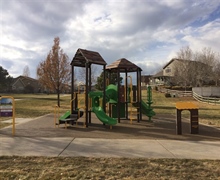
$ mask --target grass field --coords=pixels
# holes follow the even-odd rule
[[[187,179],[198,180],[196,179],[204,180],[209,179],[220,180],[220,160],[208,160],[178,159],[157,159],[135,158],[109,158],[61,157],[56,157],[52,158],[46,157],[25,157],[11,156],[13,157],[2,156],[0,159],[0,179],[8,179],[6,180],[15,179],[78,179],[126,179],[124,180],[142,179],[183,180]],[[181,101],[191,101],[198,105],[199,109],[199,120],[201,122],[220,127],[220,106],[200,103],[190,97],[180,98],[165,98],[164,94],[156,92],[153,92],[153,107],[156,114],[168,114],[175,115],[176,111],[175,106],[176,102]],[[35,95],[18,94],[12,95],[16,100],[16,117],[26,118],[42,116],[43,115],[54,112],[54,108],[57,102],[56,95]],[[61,95],[61,112],[64,112],[70,108],[70,95]],[[185,111],[183,113],[184,117],[189,117],[189,112]],[[5,126],[5,123],[0,123],[0,126]]]
[[[181,101],[190,101],[196,104],[199,108],[199,121],[206,124],[213,125],[220,127],[220,105],[213,105],[199,102],[195,100],[191,97],[186,97],[166,98],[163,93],[158,93],[160,92],[153,91],[153,102],[152,106],[156,114],[170,114],[175,116],[176,112],[175,106],[176,102]],[[36,117],[44,115],[50,113],[54,113],[54,109],[57,103],[57,96],[54,94],[46,95],[48,94],[14,94],[13,96],[16,100],[16,117],[21,118],[25,118]],[[63,113],[70,109],[70,99],[71,99],[70,95],[61,95],[61,105],[60,112]],[[183,111],[183,117],[189,118],[189,111]],[[82,95],[78,97],[82,105],[84,102],[84,95]],[[142,91],[143,97],[142,99],[146,102],[146,91]],[[3,124],[0,126],[4,126]]]

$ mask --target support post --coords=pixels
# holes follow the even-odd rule
[[[118,98],[117,105],[117,109],[118,123],[120,123],[120,100],[119,102],[120,96],[120,72],[118,68],[117,72],[117,76],[118,86]]]
[[[85,106],[85,114],[86,112],[85,116],[86,122],[86,127],[88,127],[88,63],[85,64],[86,68],[86,91]]]
[[[176,122],[176,134],[181,135],[182,133],[182,129],[181,118],[181,114],[182,110],[177,109],[176,112],[177,110],[177,115],[176,119],[177,117]]]
[[[89,93],[91,90],[91,83],[92,85],[91,78],[91,72],[92,74],[91,69],[91,65],[90,63],[88,67],[89,69],[89,83],[88,87],[89,91],[88,89]],[[91,125],[91,111],[92,110],[88,109],[88,114],[89,122]],[[88,92],[86,95],[88,99]],[[88,106],[87,109],[89,106],[89,101],[87,105]]]
[[[74,95],[74,87],[75,89],[74,84],[74,65],[72,65],[72,69],[71,80],[71,101],[72,99],[73,101]],[[72,106],[71,111],[71,115],[73,113],[73,109],[77,109],[76,108],[75,104],[77,103],[74,103],[76,100],[75,98],[74,102],[72,101],[71,102],[71,108]]]
[[[191,109],[190,112],[190,120],[191,134],[198,134],[199,133],[199,129],[198,114],[198,109]]]
[[[139,113],[138,121],[139,123],[142,119],[142,108],[141,99],[142,101],[141,96],[142,98],[141,93],[141,71],[139,68],[137,72],[138,72],[138,77],[137,75],[138,79],[137,77],[138,89],[138,100],[140,108]]]
[[[125,115],[127,120],[128,118],[128,93],[127,95],[128,89],[128,82],[127,77],[128,79],[127,75],[127,71],[126,69],[125,76],[125,102],[126,114]]]
[[[106,65],[104,65],[103,68],[103,74],[104,72],[103,77],[104,82],[103,87],[103,109],[105,113],[106,111],[106,97],[105,99],[106,95]]]

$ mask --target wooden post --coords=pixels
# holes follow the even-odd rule
[[[117,105],[117,109],[118,123],[120,123],[120,100],[119,102],[120,96],[120,72],[118,68],[117,72],[117,76],[118,86],[118,98]]]
[[[103,88],[103,109],[105,113],[106,111],[106,65],[104,65],[103,68],[103,74],[104,72],[103,77],[103,83],[104,81]]]
[[[88,77],[88,63],[85,64],[86,68],[86,91],[85,106],[85,112],[86,114],[85,115],[86,127],[88,127],[88,117],[89,119],[88,114],[88,80],[89,82]]]
[[[182,133],[182,129],[181,118],[181,114],[182,110],[177,109],[177,113],[176,124],[176,134],[181,135]]]
[[[126,107],[125,112],[126,112],[125,115],[126,119],[128,119],[128,92],[127,94],[128,90],[128,79],[126,78],[128,78],[127,74],[127,70],[126,69],[125,76],[125,109]]]
[[[73,109],[77,109],[76,108],[75,104],[77,103],[73,103],[77,100],[76,99],[74,100],[73,101],[74,95],[74,87],[75,89],[74,84],[74,65],[72,65],[72,69],[71,80],[71,100],[73,100],[72,102],[71,103],[71,108],[72,106],[71,111],[71,115],[73,113]]]
[[[92,90],[91,89],[91,82],[92,84],[91,79],[91,72],[92,74],[91,69],[91,64],[89,64],[88,69],[89,67],[88,71],[89,69],[88,73],[89,71],[89,80],[88,89],[88,93]],[[91,125],[91,109],[88,109],[88,116],[89,122]],[[87,108],[89,107],[89,101],[87,104],[88,107]],[[88,99],[88,94],[87,95],[86,93],[86,95]]]
[[[191,109],[190,112],[190,120],[191,134],[198,134],[199,133],[199,129],[198,116],[198,109]]]

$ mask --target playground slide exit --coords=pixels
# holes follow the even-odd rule
[[[149,109],[148,105],[142,100],[141,101],[141,106],[142,114],[146,115],[147,117],[149,114],[150,112],[153,117],[155,114],[155,112]],[[133,106],[137,107],[136,103],[133,103]]]
[[[94,113],[95,113],[98,119],[105,124],[109,125],[113,125],[117,124],[117,120],[108,116],[104,111],[102,107],[98,106],[92,108]]]

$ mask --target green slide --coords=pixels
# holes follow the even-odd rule
[[[103,93],[99,91],[95,91],[93,92],[89,92],[89,97],[93,98],[92,99],[92,110],[96,115],[99,120],[105,124],[109,125],[113,125],[117,124],[117,120],[108,116],[104,111],[102,107],[100,106],[99,99],[103,97]]]
[[[147,116],[151,116],[151,117],[155,115],[155,113],[151,107],[150,110],[148,106],[142,99],[141,101],[142,113],[146,115]]]
[[[70,118],[71,113],[72,112],[68,111],[66,113],[59,117],[59,120],[64,120],[68,118],[69,116]]]
[[[150,110],[148,106],[142,99],[141,101],[141,106],[142,114],[146,115],[147,116],[154,116],[155,114],[155,113],[151,108]],[[135,103],[132,104],[134,105],[132,106],[137,107],[137,104]]]
[[[97,106],[99,107],[94,107],[92,108],[94,113],[95,113],[98,119],[105,124],[109,125],[113,125],[117,124],[117,120],[113,118],[112,118],[107,115],[106,114],[102,108],[103,107]]]

